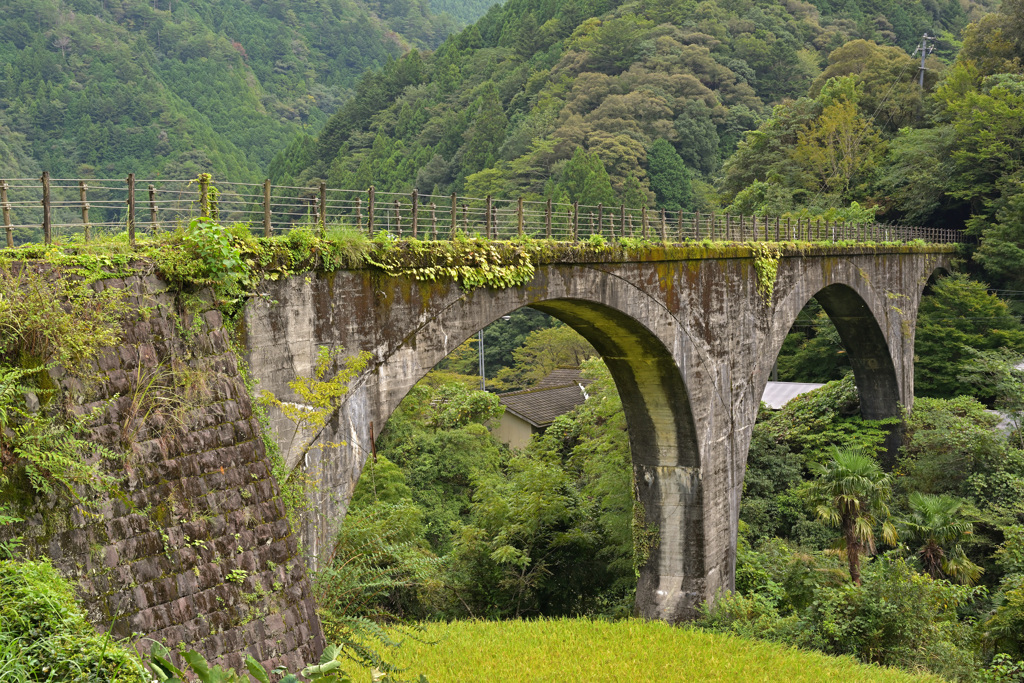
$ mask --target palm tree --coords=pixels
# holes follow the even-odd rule
[[[946,578],[968,585],[973,584],[984,571],[967,558],[960,544],[962,537],[973,532],[972,522],[963,520],[957,515],[963,503],[948,495],[933,495],[915,492],[909,495],[910,515],[899,522],[901,533],[906,536],[911,547],[918,546],[917,554],[925,571],[934,578]]]
[[[874,528],[880,523],[884,542],[895,545],[897,538],[896,529],[888,519],[889,513],[887,502],[891,496],[891,476],[883,471],[875,460],[858,449],[836,449],[832,460],[823,464],[814,463],[810,466],[818,477],[812,488],[818,518],[841,530],[841,547],[845,547],[852,582],[861,585],[860,560],[862,554],[874,552]]]

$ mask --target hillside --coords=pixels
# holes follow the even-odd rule
[[[704,205],[709,180],[735,148],[745,130],[754,129],[775,103],[803,95],[827,65],[828,54],[853,39],[867,39],[889,44],[912,45],[924,30],[959,32],[974,11],[952,1],[899,3],[876,0],[815,5],[797,0],[734,3],[715,0],[660,0],[618,4],[613,0],[547,2],[510,0],[458,35],[452,36],[433,54],[416,53],[361,78],[356,95],[332,118],[316,141],[297,140],[271,168],[276,181],[324,179],[333,187],[366,187],[373,182],[379,189],[447,193],[544,196],[595,203],[655,201],[665,207]]]
[[[412,47],[431,48],[440,43],[455,25],[452,19],[431,15],[424,0],[398,2],[391,0],[325,0],[299,3],[280,0],[144,0],[40,2],[36,0],[7,0],[0,21],[0,177],[35,175],[42,168],[62,177],[116,176],[134,172],[145,176],[188,177],[203,169],[231,179],[261,178],[268,161],[298,130],[315,129],[350,96],[350,85],[368,68],[378,67]]]

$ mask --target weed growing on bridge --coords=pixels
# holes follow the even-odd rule
[[[434,281],[444,278],[456,280],[467,290],[485,287],[500,289],[525,284],[534,276],[535,268],[532,257],[538,249],[531,241],[493,242],[477,238],[460,238],[450,242],[434,242],[375,240],[376,248],[367,260],[390,275],[395,276],[407,275],[421,281]]]
[[[317,360],[311,376],[306,377],[300,376],[288,384],[298,397],[299,402],[284,401],[270,392],[264,391],[257,400],[264,405],[275,407],[295,425],[291,439],[291,446],[302,435],[306,436],[296,455],[296,462],[301,461],[316,444],[328,422],[342,406],[350,384],[367,366],[372,357],[369,352],[363,351],[353,357],[341,358],[342,348],[331,349],[323,346],[318,349]],[[322,443],[320,448],[344,444]],[[285,482],[289,476],[285,472]]]
[[[756,288],[759,295],[766,306],[771,305],[775,282],[777,277],[778,267],[782,252],[778,245],[774,245],[767,243],[751,243],[754,262],[754,269],[757,277]]]

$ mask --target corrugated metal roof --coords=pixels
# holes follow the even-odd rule
[[[766,386],[761,399],[764,403],[768,404],[770,408],[777,410],[781,409],[784,405],[797,396],[809,392],[824,385],[820,383],[773,382],[769,381]]]

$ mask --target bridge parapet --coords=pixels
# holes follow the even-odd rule
[[[274,185],[268,180],[261,183],[215,181],[206,173],[192,179],[136,179],[133,173],[124,179],[54,179],[46,172],[40,178],[0,179],[0,202],[8,246],[29,242],[45,242],[77,235],[87,241],[100,232],[128,232],[130,240],[184,226],[197,217],[250,225],[253,231],[268,237],[299,227],[357,231],[372,236],[383,233],[398,239],[443,240],[474,236],[497,240],[529,238],[574,242],[593,240],[642,240],[665,243],[697,241],[848,243],[852,242],[910,242],[950,243],[962,241],[961,232],[942,228],[878,223],[855,211],[846,218],[805,213],[777,215],[742,215],[664,210],[642,207],[569,204],[529,199],[420,194],[416,189],[406,193],[329,188],[323,183],[309,187]]]

